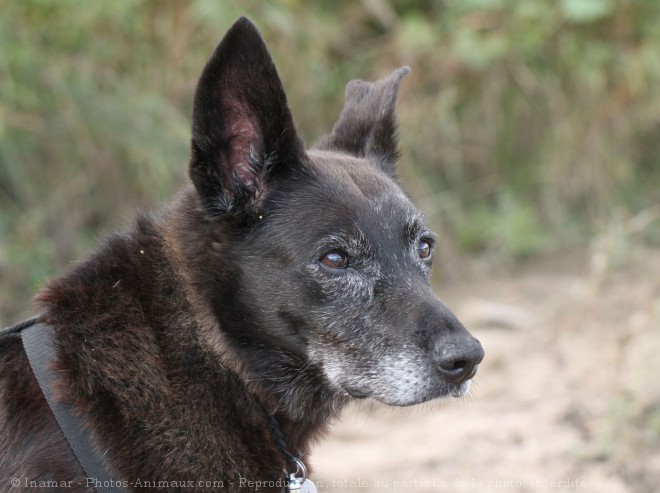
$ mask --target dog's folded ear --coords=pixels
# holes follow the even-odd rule
[[[315,148],[345,152],[360,157],[368,156],[376,159],[379,165],[390,175],[395,176],[394,166],[398,158],[398,142],[396,128],[395,103],[402,78],[410,72],[410,68],[405,66],[396,70],[387,77],[375,82],[367,82],[360,80],[352,80],[346,87],[345,104],[340,116],[331,134],[325,137],[317,144]]]
[[[270,180],[300,164],[305,157],[304,147],[297,135],[281,82],[266,46],[257,28],[244,16],[232,26],[218,46],[206,66],[199,81],[194,100],[190,171],[190,176],[201,197],[208,216],[214,217],[227,212],[240,212],[257,203],[264,193]]]

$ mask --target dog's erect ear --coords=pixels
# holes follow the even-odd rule
[[[203,71],[195,93],[191,150],[190,175],[207,210],[207,214],[212,217],[227,212],[237,212],[257,203],[266,190],[269,181],[298,165],[304,157],[304,147],[297,136],[284,91],[275,67],[259,31],[248,19],[242,17],[232,26],[218,46]]]
[[[375,82],[356,80],[350,81],[346,87],[345,104],[338,121],[333,128],[332,133],[321,140],[316,147],[322,149],[346,152],[359,157],[374,156],[386,172],[393,176],[395,163],[398,157],[398,147],[396,127],[395,104],[400,84],[403,77],[410,72],[410,68],[405,66],[396,70],[387,77]]]

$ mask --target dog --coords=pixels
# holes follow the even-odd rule
[[[189,184],[161,212],[138,216],[131,231],[109,237],[98,251],[62,276],[49,281],[34,299],[54,340],[57,401],[69,403],[84,419],[88,435],[124,488],[133,491],[147,484],[159,491],[177,491],[193,484],[193,491],[280,491],[331,421],[350,400],[369,398],[394,406],[408,406],[439,398],[465,395],[484,355],[482,347],[433,293],[429,279],[437,239],[399,184],[394,166],[398,158],[395,105],[400,82],[410,69],[404,66],[378,82],[352,81],[346,87],[345,105],[330,134],[306,151],[296,130],[279,76],[258,29],[243,17],[228,30],[203,70],[194,96]],[[67,442],[31,370],[18,331],[0,338],[0,486],[1,491],[57,487],[64,491],[94,491],[98,486],[86,474]]]

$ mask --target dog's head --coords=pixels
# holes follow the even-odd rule
[[[410,405],[443,396],[465,394],[483,356],[481,346],[434,294],[429,282],[436,241],[418,210],[398,185],[394,167],[398,156],[394,107],[399,85],[409,69],[404,66],[378,82],[351,81],[347,86],[345,107],[331,134],[307,152],[298,138],[278,74],[258,30],[246,19],[240,19],[227,33],[205,68],[195,95],[190,173],[211,235],[198,241],[211,252],[203,261],[207,277],[201,288],[221,326],[238,349],[264,354],[267,350],[298,359],[304,367],[315,368],[334,392],[357,397],[371,397],[392,405]]]

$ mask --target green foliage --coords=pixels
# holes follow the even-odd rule
[[[660,110],[659,3],[655,0],[466,0],[459,2],[420,0],[347,2],[287,0],[282,2],[197,0],[188,2],[164,1],[0,0],[0,321],[9,321],[24,311],[32,286],[87,249],[96,233],[126,222],[136,207],[146,208],[168,197],[185,180],[190,107],[195,81],[216,41],[239,15],[248,15],[259,25],[269,44],[290,97],[297,124],[309,144],[327,131],[340,111],[344,84],[351,78],[377,79],[401,64],[414,68],[404,85],[399,109],[404,160],[399,169],[411,192],[443,228],[445,239],[466,250],[517,259],[577,238],[566,230],[590,232],[592,222],[606,221],[614,207],[632,214],[660,201]]]
[[[504,195],[495,207],[478,204],[464,213],[462,219],[454,225],[459,243],[470,251],[487,251],[501,258],[524,258],[544,250],[548,250],[547,245],[552,241],[545,230],[541,228],[535,211],[528,203],[520,202],[511,195]]]

